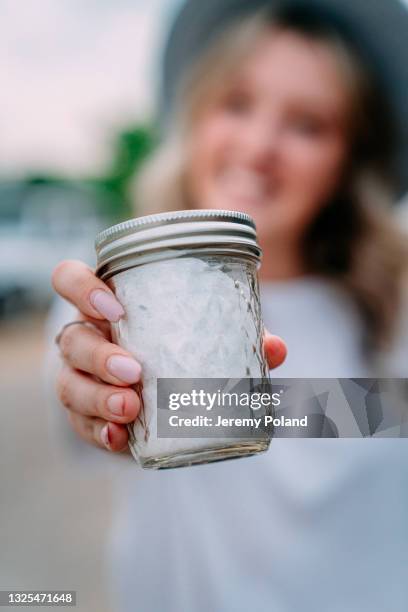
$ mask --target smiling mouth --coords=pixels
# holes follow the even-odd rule
[[[273,195],[277,188],[276,181],[272,181],[269,177],[265,177],[257,172],[243,168],[227,168],[222,171],[219,176],[219,181],[222,189],[228,197],[234,198],[237,202],[260,206],[264,206],[271,202]]]

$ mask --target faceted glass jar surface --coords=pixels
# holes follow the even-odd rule
[[[270,438],[260,439],[255,431],[252,437],[208,438],[164,438],[157,435],[157,378],[268,378],[269,372],[263,349],[263,325],[261,316],[257,272],[259,258],[245,252],[232,243],[226,248],[205,243],[211,241],[211,233],[197,245],[183,245],[183,250],[168,247],[162,252],[155,250],[155,256],[138,265],[138,260],[119,265],[106,281],[115,293],[127,314],[111,327],[113,340],[134,355],[142,367],[142,382],[135,387],[140,396],[142,408],[135,422],[129,425],[129,445],[133,455],[143,468],[162,468],[177,467],[255,454],[267,450]]]

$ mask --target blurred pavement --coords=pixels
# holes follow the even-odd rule
[[[42,375],[44,343],[41,317],[35,319],[23,318],[0,326],[0,571],[0,589],[40,590],[45,589],[61,590],[65,589],[76,590],[78,604],[75,610],[83,612],[112,612],[107,603],[106,583],[103,571],[104,535],[110,524],[111,506],[109,478],[102,472],[89,478],[81,475],[79,466],[69,466],[62,456],[58,457],[50,442]],[[15,609],[6,606],[4,610]]]

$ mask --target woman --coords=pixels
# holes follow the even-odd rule
[[[359,43],[359,22],[350,18],[350,4],[339,4],[340,14],[293,4],[253,15],[253,7],[271,7],[271,2],[230,1],[201,3],[195,0],[188,1],[171,32],[164,70],[162,101],[167,113],[162,144],[148,164],[138,187],[140,201],[150,207],[144,212],[195,207],[241,210],[254,216],[264,257],[261,273],[261,294],[265,326],[284,337],[290,352],[278,371],[282,376],[321,377],[405,376],[407,360],[396,357],[403,330],[400,320],[406,257],[403,240],[391,222],[386,205],[392,202],[394,149],[393,114]],[[274,440],[268,453],[246,460],[166,472],[133,471],[133,488],[128,473],[121,493],[111,551],[116,611],[269,611],[406,610],[406,574],[408,559],[408,445],[402,440]],[[53,281],[57,292],[79,308],[79,318],[93,322],[99,331],[78,324],[64,328],[59,339],[65,366],[58,380],[59,395],[75,432],[86,441],[117,452],[127,447],[126,423],[134,419],[140,406],[130,385],[143,375],[142,366],[109,341],[106,321],[120,318],[124,311],[114,297],[83,263],[66,261],[55,270]],[[278,338],[267,336],[266,343],[271,367],[281,363],[286,348]],[[389,6],[399,16],[397,27],[407,27],[407,16],[400,6],[388,0],[383,3],[382,26]],[[375,31],[372,38],[385,54],[392,53]],[[244,9],[248,13],[238,22],[233,19]]]

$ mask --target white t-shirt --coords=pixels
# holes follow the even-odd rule
[[[115,612],[322,612],[407,612],[408,603],[408,439],[274,439],[267,453],[249,458],[177,470],[145,471],[132,464],[117,467],[117,513],[107,548],[115,601]],[[327,282],[315,278],[262,285],[261,292],[264,321],[269,331],[281,335],[287,343],[289,351],[286,363],[273,373],[282,377],[363,377],[377,374],[369,369],[361,354],[361,322],[349,299]],[[408,345],[402,344],[402,351],[394,363],[404,368],[388,374],[404,376],[408,364],[404,360]]]

